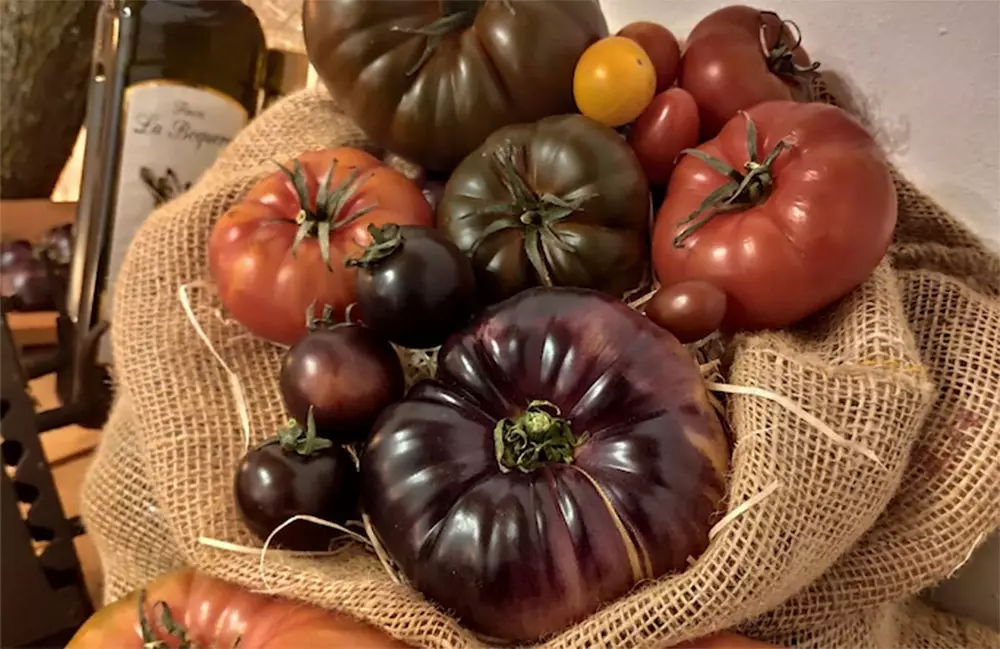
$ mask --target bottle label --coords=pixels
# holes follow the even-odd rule
[[[148,81],[129,87],[124,96],[121,125],[122,135],[116,198],[104,290],[100,306],[102,319],[110,321],[114,285],[126,251],[134,235],[152,211],[191,187],[247,122],[248,112],[235,100],[215,90],[184,85],[171,81]],[[111,363],[110,337],[106,335],[102,340],[97,361],[107,364]]]

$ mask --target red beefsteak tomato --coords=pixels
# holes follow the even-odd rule
[[[869,133],[843,110],[830,105],[780,101],[763,103],[730,121],[718,136],[682,158],[674,172],[655,224],[653,248],[654,266],[663,285],[694,279],[708,280],[727,294],[724,329],[783,328],[839,299],[867,279],[889,248],[897,216],[896,194],[887,161]]]
[[[98,611],[80,629],[68,644],[66,649],[147,649],[179,646],[179,634],[185,634],[190,643],[185,646],[224,649],[300,649],[307,647],[335,649],[403,649],[409,646],[369,626],[346,616],[289,600],[258,594],[242,588],[189,570],[169,574],[150,584],[144,593],[143,620],[139,615],[141,595],[137,592]],[[164,602],[177,626],[172,635],[162,624],[162,606]]]
[[[729,6],[713,12],[696,25],[690,34],[681,60],[678,84],[693,95],[700,109],[702,140],[714,137],[728,121],[738,113],[764,101],[800,99],[805,97],[805,77],[817,67],[819,63],[812,63],[801,45],[801,34],[795,24],[781,19],[777,14],[745,6]]]
[[[368,224],[433,225],[433,212],[419,189],[399,172],[381,164],[378,159],[359,149],[343,148],[304,153],[287,165],[262,179],[215,224],[209,243],[209,269],[221,301],[230,314],[256,336],[285,345],[292,345],[307,332],[306,313],[311,304],[330,305],[339,316],[354,301],[356,269],[345,267],[345,260],[360,253],[371,241]]]

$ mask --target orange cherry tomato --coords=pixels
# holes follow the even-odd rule
[[[630,38],[614,36],[597,41],[586,50],[578,61],[574,75],[574,97],[578,108],[583,115],[609,126],[618,127],[635,120],[650,103],[655,93],[657,80],[656,71],[650,58],[642,46]]]

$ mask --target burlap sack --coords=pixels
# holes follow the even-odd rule
[[[706,552],[686,572],[649,583],[544,644],[562,648],[663,646],[734,626],[763,639],[812,647],[960,647],[986,643],[996,636],[958,621],[948,622],[905,600],[955,569],[986,532],[1000,523],[1000,394],[1000,262],[937,206],[899,178],[900,225],[891,254],[867,283],[830,309],[791,330],[742,337],[734,342],[725,382],[780,394],[797,407],[755,394],[723,394],[735,441],[728,507],[731,515]],[[359,543],[346,542],[324,557],[301,557],[269,551],[261,562],[259,544],[237,520],[232,497],[232,475],[246,444],[230,376],[196,332],[178,299],[178,287],[188,286],[193,314],[246,395],[252,443],[270,436],[285,419],[276,383],[282,350],[253,339],[219,313],[207,282],[206,245],[212,223],[272,165],[269,161],[323,146],[362,144],[362,136],[321,91],[304,91],[274,106],[247,128],[194,188],[150,217],[131,247],[117,285],[113,338],[120,389],[117,405],[85,487],[85,520],[97,543],[106,570],[107,600],[115,599],[174,566],[190,565],[227,580],[348,612],[420,647],[479,647],[478,640],[412,590],[392,582],[371,552]],[[203,539],[230,542],[230,550],[208,546]],[[843,439],[822,432],[812,415]]]

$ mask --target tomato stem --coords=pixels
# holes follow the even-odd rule
[[[333,442],[317,435],[313,409],[310,405],[307,418],[307,425],[304,429],[296,420],[290,418],[285,427],[280,429],[277,436],[269,439],[262,443],[261,447],[272,444],[278,443],[285,452],[298,454],[307,457],[318,451],[333,447]]]
[[[772,191],[774,183],[773,166],[779,155],[790,146],[782,139],[762,162],[758,159],[757,128],[748,114],[742,112],[747,124],[747,149],[748,159],[744,166],[745,174],[723,161],[696,149],[685,149],[682,154],[695,157],[722,175],[728,177],[729,181],[711,192],[694,211],[677,224],[682,228],[672,241],[675,248],[682,248],[689,238],[719,214],[744,210],[758,205],[767,199]]]
[[[494,153],[494,158],[502,173],[502,180],[511,197],[511,202],[495,204],[460,217],[467,218],[495,215],[499,217],[483,230],[473,247],[472,255],[487,238],[500,231],[512,229],[522,229],[525,252],[541,283],[546,286],[552,286],[553,282],[548,265],[545,260],[544,244],[552,244],[569,253],[575,253],[574,247],[562,238],[555,226],[582,208],[584,203],[599,195],[588,188],[572,198],[560,197],[550,193],[538,194],[525,179],[516,160],[516,150],[513,144],[507,142]]]
[[[355,211],[345,218],[340,217],[346,206],[356,197],[360,187],[371,177],[372,171],[365,174],[355,167],[346,180],[335,186],[330,186],[337,166],[337,159],[333,160],[329,171],[317,190],[313,210],[305,172],[297,159],[292,162],[294,168],[290,169],[279,163],[275,163],[289,179],[296,193],[300,208],[295,220],[299,227],[294,238],[291,251],[294,258],[303,240],[311,236],[318,238],[321,256],[328,270],[333,271],[330,261],[330,236],[333,231],[348,226],[378,207],[377,203]]]
[[[560,417],[560,411],[554,404],[540,399],[531,402],[523,413],[515,418],[506,418],[499,421],[494,428],[494,438],[496,458],[501,472],[506,473],[515,470],[528,473],[550,463],[572,463],[576,449],[585,439],[574,436],[568,421]]]
[[[159,638],[153,623],[147,611],[147,598],[145,590],[140,590],[138,596],[138,616],[142,640],[144,649],[168,649],[169,645]],[[159,608],[161,617],[160,623],[166,633],[177,640],[177,649],[195,649],[193,642],[188,636],[187,629],[176,620],[166,602],[160,601],[154,604],[152,608],[154,612]]]
[[[404,240],[401,228],[397,224],[387,223],[380,227],[369,223],[368,230],[373,240],[358,257],[352,257],[345,260],[345,267],[358,267],[369,269],[376,266],[382,261],[396,252],[403,246]]]
[[[444,37],[456,31],[467,28],[473,25],[476,17],[485,0],[442,0],[442,16],[422,27],[410,27],[394,26],[390,27],[390,31],[427,37],[424,47],[419,58],[406,72],[406,76],[413,76],[424,66],[440,45]],[[513,16],[515,11],[511,0],[500,0]]]
[[[803,81],[803,75],[813,72],[821,66],[819,62],[812,62],[809,66],[803,67],[794,62],[794,53],[800,47],[802,40],[802,31],[794,21],[781,19],[775,11],[762,11],[761,16],[772,16],[779,22],[777,38],[773,47],[768,44],[766,24],[762,21],[759,36],[762,49],[768,68],[772,73],[801,85]],[[786,35],[790,35],[791,43],[786,42]]]

